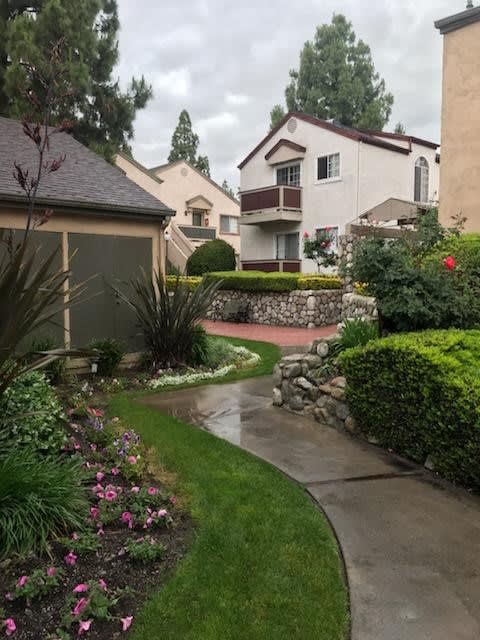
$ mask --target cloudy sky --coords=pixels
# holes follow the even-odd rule
[[[181,110],[186,107],[191,116],[194,128],[200,137],[200,153],[208,155],[213,178],[220,182],[225,178],[236,188],[239,182],[237,164],[267,132],[272,104],[283,103],[289,68],[298,66],[299,54],[304,42],[313,37],[316,25],[330,21],[333,13],[344,13],[352,22],[357,35],[370,45],[375,65],[396,99],[389,127],[402,120],[410,134],[439,141],[440,127],[442,38],[433,25],[433,21],[465,9],[466,0],[298,0],[243,0],[177,0],[168,3],[151,0],[119,0],[121,26],[119,75],[122,82],[143,74],[153,87],[155,97],[137,117],[133,147],[136,159],[149,167],[167,161],[171,138]]]

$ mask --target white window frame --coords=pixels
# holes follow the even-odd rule
[[[273,260],[289,261],[290,260],[301,260],[300,231],[289,231],[287,232],[279,232],[274,234],[273,241],[273,253],[274,257]],[[277,257],[277,253],[278,239],[279,236],[293,235],[294,234],[298,235],[298,258],[281,258]]]
[[[239,235],[240,231],[239,230],[239,216],[237,216],[229,214],[220,214],[219,225],[219,232],[220,234],[231,235]],[[233,219],[236,220],[236,226],[237,230],[235,231],[223,231],[222,228],[222,218],[228,218],[229,220]]]
[[[296,161],[291,161],[277,165],[273,166],[273,184],[276,186],[290,186],[296,188],[302,187],[303,179],[303,173],[302,164],[301,160],[294,160]],[[277,170],[286,168],[290,167],[299,165],[299,185],[277,185]]]
[[[420,156],[415,160],[414,173],[414,201],[423,204],[429,203],[430,181],[430,164],[428,160],[425,156]],[[416,182],[416,173],[418,167],[421,173],[420,182],[420,199],[415,200]],[[426,195],[426,199],[422,199],[422,195]],[[423,190],[427,193],[422,193]]]
[[[314,183],[318,185],[331,183],[341,181],[342,179],[342,154],[338,151],[334,151],[336,152],[328,153],[317,156],[314,165]],[[329,177],[322,179],[318,179],[318,163],[319,159],[323,158],[327,158],[327,168],[328,166],[328,159],[337,154],[339,159],[338,162],[339,172],[338,176]]]

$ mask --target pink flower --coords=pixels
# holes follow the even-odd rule
[[[156,495],[158,493],[158,489],[157,489],[154,487],[149,487],[148,490],[148,494],[152,496]]]
[[[89,599],[82,597],[77,603],[72,611],[72,616],[77,616],[81,614],[89,604]]]
[[[90,448],[92,451],[96,451],[97,449],[97,445],[94,443],[90,443]]]
[[[111,469],[111,471],[112,475],[116,476],[119,475],[120,472],[118,468],[115,467]]]
[[[127,511],[122,513],[121,518],[122,523],[127,524],[128,524],[129,529],[133,527],[133,517],[131,513]]]
[[[50,567],[48,568],[47,569],[47,576],[49,577],[53,577],[56,575],[57,571],[58,570],[54,567]]]
[[[78,632],[78,636],[82,635],[84,632],[88,632],[91,626],[92,622],[92,620],[88,620],[86,621],[80,621],[79,624]]]
[[[140,487],[136,486],[134,486],[131,488],[131,492],[136,494],[140,492]]]
[[[95,520],[97,519],[99,515],[99,511],[100,511],[98,507],[91,507],[90,510],[90,514],[91,518]]]
[[[162,509],[158,511],[158,517],[166,517],[168,512],[164,509]]]
[[[78,583],[73,590],[73,593],[85,593],[89,588],[88,584],[82,583]]]
[[[96,497],[99,499],[103,499],[105,498],[105,494],[102,490],[102,492],[98,492]]]
[[[5,599],[8,601],[13,601],[13,597],[11,593],[9,592],[5,594]]]
[[[122,631],[125,632],[129,629],[131,625],[133,620],[133,616],[127,616],[129,617],[121,618],[122,626]]]
[[[143,527],[143,528],[147,528],[152,525],[153,521],[153,519],[154,518],[150,517],[148,518],[147,518]]]
[[[77,541],[80,539],[79,535],[75,532],[71,535],[72,540]]]
[[[305,231],[303,235],[304,239],[308,239],[309,237],[309,235],[307,231]]]
[[[100,483],[103,479],[105,475],[104,473],[99,471],[98,473],[97,471],[96,478],[97,482],[99,482]]]
[[[71,550],[64,558],[65,563],[69,566],[73,566],[75,565],[77,560],[77,557]]]
[[[10,636],[14,634],[16,630],[16,624],[13,618],[8,618],[4,620],[4,624],[7,637],[8,636]]]
[[[100,578],[98,581],[99,586],[105,591],[107,591],[107,584],[104,579]]]
[[[175,496],[171,496],[170,499],[171,504],[175,505],[177,501],[177,497]]]
[[[447,270],[453,271],[454,270],[456,266],[456,262],[454,257],[452,256],[447,256],[443,261],[445,266]]]
[[[74,445],[74,450],[78,451],[78,450],[82,449],[81,448],[80,444],[76,443]]]
[[[17,582],[17,587],[21,588],[25,586],[25,585],[28,581],[28,576],[24,575],[20,577]]]
[[[105,499],[110,502],[114,501],[117,497],[117,495],[116,491],[112,490],[110,490],[105,493]]]
[[[99,483],[93,487],[92,488],[92,492],[98,492],[103,490],[103,486]]]
[[[132,456],[134,455],[130,456],[127,459],[128,462],[133,465],[137,463],[137,460],[136,456]]]
[[[91,407],[87,407],[87,413],[95,417],[103,417],[104,413],[101,409],[96,409]]]

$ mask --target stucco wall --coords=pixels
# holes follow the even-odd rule
[[[438,166],[435,162],[435,150],[416,144],[412,145],[412,153],[408,155],[361,143],[313,125],[297,118],[297,127],[293,134],[289,132],[286,123],[257,153],[241,170],[241,191],[276,184],[276,167],[270,166],[264,156],[280,139],[285,138],[306,147],[307,151],[301,163],[301,174],[303,222],[299,225],[254,226],[241,225],[242,247],[242,260],[249,260],[274,258],[273,249],[275,245],[272,237],[273,233],[285,233],[297,231],[302,235],[305,230],[311,233],[319,226],[338,226],[340,235],[345,232],[345,225],[355,220],[360,214],[391,197],[413,200],[414,194],[414,167],[418,157],[423,156],[428,160],[430,168],[429,192],[432,199],[437,198],[439,186]],[[340,179],[318,182],[316,178],[318,157],[340,152]],[[312,272],[317,270],[313,261],[302,260],[302,272]],[[407,144],[400,140],[399,146]],[[265,238],[268,232],[270,239]]]
[[[220,214],[239,217],[240,213],[239,205],[225,194],[222,190],[185,163],[178,163],[166,167],[159,170],[156,175],[165,182],[160,186],[160,198],[163,202],[176,211],[175,224],[179,226],[192,226],[191,214],[185,215],[187,201],[197,196],[202,196],[213,203],[209,216],[209,226],[217,228],[217,237],[229,242],[234,248],[238,255],[240,251],[240,234],[220,234]]]
[[[460,213],[467,217],[466,230],[480,232],[480,74],[479,70],[480,48],[480,21],[445,35],[444,40],[442,131],[442,153],[440,173],[441,186],[440,219],[445,224],[451,224],[451,217]]]

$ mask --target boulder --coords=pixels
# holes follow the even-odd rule
[[[302,396],[297,394],[291,397],[289,402],[289,406],[291,410],[296,411],[302,411],[304,407],[304,402]]]
[[[283,398],[280,389],[276,388],[274,388],[273,393],[273,405],[276,406],[282,406],[283,404]]]

